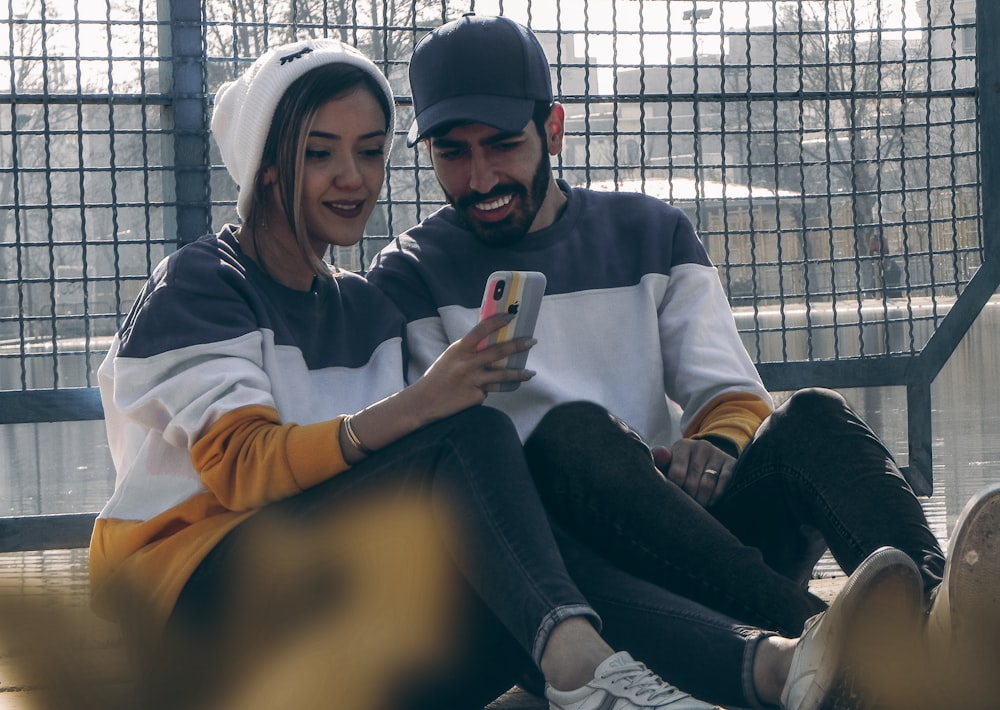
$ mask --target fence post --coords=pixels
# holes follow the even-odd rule
[[[210,196],[209,127],[205,80],[205,50],[203,41],[202,6],[197,0],[169,0],[171,62],[172,80],[170,88],[173,129],[174,173],[176,204],[176,238],[178,246],[193,241],[212,229]]]
[[[995,261],[1000,259],[1000,205],[995,198],[1000,188],[1000,145],[996,144],[1000,136],[1000,55],[1000,39],[996,36],[1000,28],[1000,4],[993,0],[978,0],[976,11],[976,45],[979,79],[979,109],[981,168],[982,220],[985,261]]]
[[[930,493],[932,486],[932,417],[931,384],[954,352],[1000,283],[1000,202],[991,198],[1000,188],[1000,44],[997,39],[997,32],[1000,27],[1000,4],[993,0],[976,0],[976,57],[978,73],[978,111],[980,163],[981,174],[980,181],[984,259],[981,265],[924,347],[907,369],[909,464],[907,477],[918,493]]]

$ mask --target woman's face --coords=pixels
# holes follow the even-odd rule
[[[320,107],[306,142],[301,198],[302,219],[317,255],[322,256],[330,245],[351,246],[361,239],[365,225],[377,201],[385,176],[386,117],[376,98],[366,88],[358,88],[345,95],[332,99]]]

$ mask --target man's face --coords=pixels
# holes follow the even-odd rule
[[[448,200],[478,239],[489,246],[505,246],[518,242],[529,232],[544,226],[535,224],[552,179],[548,149],[532,122],[517,133],[503,132],[483,124],[465,124],[456,126],[443,135],[427,140],[436,176]]]

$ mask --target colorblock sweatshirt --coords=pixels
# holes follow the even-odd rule
[[[527,365],[538,374],[515,392],[489,393],[486,403],[508,413],[524,439],[552,406],[570,400],[589,400],[600,404],[633,427],[650,445],[669,445],[680,437],[707,438],[735,454],[743,449],[773,405],[741,340],[716,270],[688,219],[679,209],[642,194],[596,192],[559,183],[569,200],[556,222],[507,247],[488,247],[471,234],[454,208],[446,206],[394,240],[379,254],[367,276],[405,312],[412,377],[426,369],[447,345],[464,335],[476,322],[486,280],[493,270],[533,270],[545,273],[547,284]]]
[[[347,272],[316,279],[310,293],[288,289],[270,278],[241,252],[230,226],[171,253],[157,266],[121,327],[98,374],[111,454],[116,471],[115,491],[96,521],[89,553],[94,610],[107,618],[136,620],[154,630],[165,621],[186,581],[207,553],[232,528],[268,503],[294,495],[347,469],[337,441],[342,418],[404,387],[404,320],[392,303],[359,276]]]

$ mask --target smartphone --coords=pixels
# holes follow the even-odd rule
[[[487,279],[480,311],[480,321],[499,313],[509,313],[515,316],[510,322],[484,340],[482,347],[518,338],[529,337],[533,334],[546,284],[546,278],[543,273],[534,271],[495,271]],[[524,369],[527,361],[528,350],[497,361],[493,367],[501,368]],[[488,391],[513,391],[521,382],[505,382],[488,386]]]

